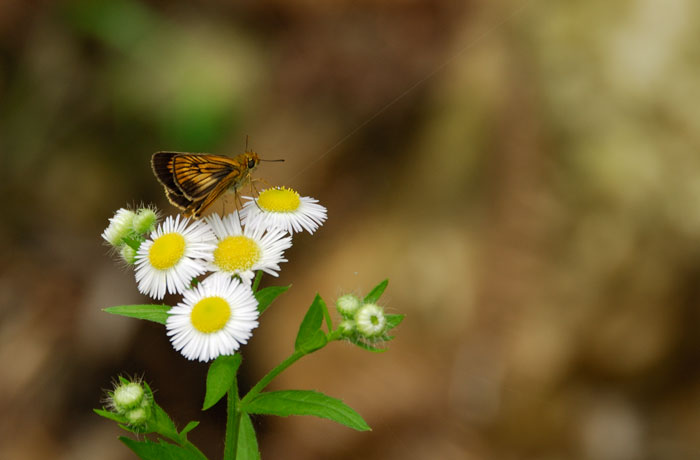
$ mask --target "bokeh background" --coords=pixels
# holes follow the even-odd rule
[[[341,398],[364,416],[374,431],[362,434],[324,420],[255,418],[264,459],[700,459],[700,4],[694,0],[548,1],[540,0],[180,1],[0,1],[0,337],[0,459],[130,459],[134,455],[116,440],[121,430],[92,413],[118,373],[141,375],[157,390],[156,399],[182,426],[191,419],[203,422],[190,436],[211,458],[221,458],[224,407],[201,413],[206,365],[187,361],[171,348],[161,326],[104,314],[103,307],[147,301],[137,293],[132,272],[113,258],[99,237],[113,211],[128,204],[153,203],[173,214],[150,170],[149,157],[157,149],[240,154],[249,134],[251,147],[265,158],[285,158],[285,163],[264,163],[256,176],[318,198],[328,208],[329,220],[315,235],[298,235],[277,282],[294,287],[269,310],[245,351],[242,387],[249,386],[290,352],[299,322],[317,290],[330,302],[342,292],[364,293],[384,277],[391,280],[384,298],[387,311],[407,315],[387,353],[374,355],[342,342],[304,359],[274,382],[274,388],[316,389]],[[233,209],[230,196],[216,210]]]

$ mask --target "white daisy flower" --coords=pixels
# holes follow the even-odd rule
[[[166,325],[167,333],[174,348],[190,360],[209,361],[221,355],[231,355],[252,336],[252,329],[258,326],[258,304],[250,287],[229,276],[214,273],[194,288],[185,292],[182,301],[170,310]]]
[[[210,228],[203,221],[194,222],[188,227],[189,219],[181,219],[179,215],[175,218],[169,217],[151,233],[150,238],[142,243],[137,252],[135,260],[136,267],[135,275],[139,291],[155,299],[162,299],[166,292],[173,294],[182,292],[189,287],[192,279],[206,271],[206,263],[212,260],[215,238]]]
[[[280,270],[279,263],[288,261],[283,256],[283,252],[292,245],[291,237],[281,230],[276,228],[268,229],[253,225],[248,225],[241,229],[240,219],[237,210],[223,218],[216,214],[209,215],[206,219],[217,238],[216,247],[213,253],[213,259],[207,268],[212,271],[225,273],[230,276],[237,275],[245,282],[249,282],[254,278],[256,270],[261,270],[273,276],[278,276],[277,272]]]
[[[254,199],[250,197],[243,197],[249,200],[244,204],[241,214],[245,225],[257,225],[267,228],[280,228],[291,234],[305,230],[311,234],[322,225],[327,218],[327,211],[324,206],[317,204],[318,200],[308,197],[300,197],[299,193],[286,187],[277,187],[264,190]]]

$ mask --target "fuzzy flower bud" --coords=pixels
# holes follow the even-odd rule
[[[140,382],[129,382],[117,384],[110,396],[110,404],[116,413],[126,414],[129,411],[142,406],[146,397],[146,393]]]
[[[134,409],[127,411],[124,415],[127,421],[130,426],[135,427],[144,426],[148,420],[150,416],[150,405],[147,405],[143,407],[138,407]]]
[[[373,338],[379,336],[385,332],[387,323],[383,308],[373,303],[369,303],[362,306],[355,314],[355,320],[358,333],[367,338]]]
[[[344,320],[339,324],[338,328],[342,336],[347,337],[351,335],[355,332],[356,328],[356,324],[355,321],[351,320]]]
[[[120,250],[120,254],[122,258],[127,264],[131,265],[135,265],[137,251],[129,245],[123,245]]]
[[[336,307],[338,311],[344,318],[351,319],[362,305],[361,300],[356,296],[352,294],[346,294],[336,299]]]
[[[135,212],[121,207],[109,221],[110,222],[108,226],[101,235],[108,243],[114,247],[121,247],[124,243],[124,239],[129,236],[132,230],[132,223],[135,216]]]
[[[157,212],[153,209],[149,208],[140,208],[137,213],[133,219],[132,225],[133,229],[136,234],[141,235],[149,233],[154,230],[158,220],[158,216]]]

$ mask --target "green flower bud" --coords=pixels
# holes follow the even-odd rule
[[[143,405],[146,393],[140,382],[129,382],[127,383],[121,383],[117,385],[111,395],[111,405],[117,413],[125,414],[126,412]]]
[[[114,247],[121,247],[124,243],[124,239],[130,235],[132,230],[132,223],[135,216],[135,212],[121,207],[109,221],[110,222],[108,226],[101,235],[108,243]]]
[[[133,219],[132,226],[136,234],[141,235],[149,233],[154,230],[158,220],[158,216],[157,212],[153,209],[149,208],[140,208],[137,213]]]
[[[135,259],[137,254],[137,250],[128,245],[123,245],[120,250],[121,257],[127,264],[131,265],[135,265]]]
[[[387,323],[383,308],[375,304],[370,303],[362,306],[355,314],[355,320],[359,334],[366,338],[373,338],[382,335],[385,331]]]
[[[138,407],[134,409],[127,411],[124,415],[127,421],[130,426],[135,427],[144,426],[148,420],[150,416],[150,406],[148,405],[144,407]]]
[[[353,334],[356,330],[356,325],[355,321],[351,320],[344,320],[339,324],[338,329],[343,337],[347,337]]]
[[[346,294],[336,299],[336,307],[338,311],[344,318],[351,319],[355,314],[362,304],[360,299],[356,296],[352,294]]]

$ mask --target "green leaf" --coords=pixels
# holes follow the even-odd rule
[[[107,410],[99,409],[92,409],[96,414],[113,421],[123,424],[127,424],[127,419],[123,416],[119,414]]]
[[[320,329],[324,315],[323,311],[326,307],[325,303],[318,293],[310,306],[300,326],[295,342],[295,350],[306,354],[323,347],[327,342],[326,336]]]
[[[247,413],[242,413],[240,421],[236,458],[238,460],[260,460],[260,455],[255,432],[251,419]]]
[[[174,423],[170,417],[159,405],[154,402],[153,405],[153,413],[148,423],[147,428],[148,431],[152,431],[177,442],[182,441]]]
[[[143,460],[207,460],[200,452],[179,446],[161,441],[156,443],[148,440],[142,441],[138,441],[125,437],[119,437],[120,440]]]
[[[103,311],[113,314],[147,320],[163,324],[165,324],[168,317],[167,313],[171,307],[166,305],[124,305],[105,308]]]
[[[206,392],[203,405],[202,410],[207,410],[217,403],[226,393],[230,389],[238,369],[241,363],[242,359],[240,352],[233,355],[223,355],[214,360],[210,366],[207,376],[206,385]]]
[[[359,347],[371,352],[378,353],[382,353],[388,350],[385,348],[379,348],[374,346],[367,342],[367,340],[362,337],[358,335],[356,336],[352,336],[348,338],[349,341]],[[381,341],[377,343],[383,343]]]
[[[190,421],[183,429],[179,434],[179,435],[182,440],[186,440],[186,435],[192,430],[198,426],[200,422],[198,421]]]
[[[405,317],[405,315],[399,314],[386,314],[385,317],[387,322],[386,331],[388,331],[394,328],[400,324],[403,320]]]
[[[244,410],[250,413],[282,416],[299,415],[311,415],[332,420],[359,431],[366,431],[371,429],[358,413],[341,401],[319,392],[302,390],[286,390],[261,393],[245,406]]]
[[[380,283],[371,290],[369,294],[364,298],[363,303],[374,303],[379,299],[386,288],[389,280],[386,279]]]
[[[273,286],[264,288],[260,290],[255,293],[256,300],[258,301],[258,311],[262,314],[278,296],[287,291],[291,286]]]

